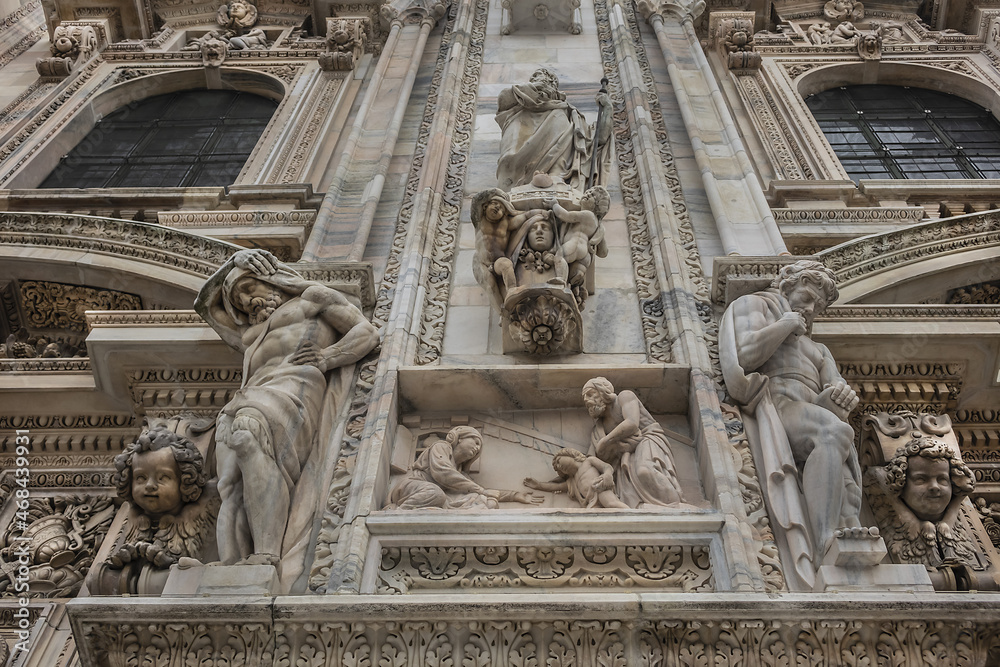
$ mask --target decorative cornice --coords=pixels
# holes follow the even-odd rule
[[[241,250],[240,246],[200,236],[192,235],[163,226],[115,219],[71,214],[19,213],[0,212],[0,245],[74,249],[128,257],[197,275],[210,276],[235,252]]]
[[[155,326],[207,326],[203,318],[192,310],[160,310],[156,311],[91,311],[86,314],[88,329],[103,327],[130,326],[140,326],[144,327]]]
[[[81,357],[72,358],[43,358],[21,359],[0,359],[0,373],[65,373],[69,372],[90,374],[91,370],[90,359]]]
[[[883,271],[941,254],[1000,246],[1000,215],[995,211],[985,211],[921,224],[901,230],[863,238],[843,244],[822,252],[817,257],[836,275],[839,286],[849,284],[867,275]]]

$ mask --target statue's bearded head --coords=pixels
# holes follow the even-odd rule
[[[234,285],[230,295],[235,306],[249,316],[250,325],[257,324],[266,320],[285,301],[285,295],[277,288],[252,276],[245,276]]]
[[[839,295],[833,273],[821,263],[813,260],[802,260],[783,267],[775,281],[774,285],[788,301],[793,311],[798,312],[806,319],[807,326],[811,328],[812,320],[837,299]]]
[[[603,416],[608,408],[614,401],[616,396],[613,385],[605,377],[598,377],[590,380],[583,386],[583,398],[589,414],[592,418],[597,419]]]
[[[550,99],[559,97],[559,86],[558,79],[553,72],[544,68],[540,68],[533,73],[530,79],[530,83],[535,86],[537,90],[547,93]]]

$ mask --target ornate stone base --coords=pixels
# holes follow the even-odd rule
[[[563,286],[547,285],[519,287],[509,291],[504,303],[503,326],[503,353],[508,354],[514,352],[525,352],[544,356],[572,354],[582,352],[582,319],[574,296],[571,290]]]
[[[449,665],[571,665],[578,667],[691,664],[807,664],[811,665],[882,664],[891,655],[894,664],[946,666],[996,664],[1000,657],[1000,610],[993,596],[969,594],[877,594],[811,595],[715,594],[586,594],[436,595],[434,601],[366,596],[292,598],[78,599],[67,604],[83,666],[196,664],[202,667],[286,664],[333,665],[403,664],[413,667]]]

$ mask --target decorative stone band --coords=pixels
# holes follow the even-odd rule
[[[107,218],[70,214],[18,213],[0,212],[0,257],[14,249],[5,251],[4,246],[70,249],[129,257],[146,262],[191,274],[210,276],[235,252],[241,250],[240,246],[182,232],[158,225]]]
[[[508,595],[436,595],[432,601],[368,596],[294,598],[215,597],[209,598],[78,598],[67,605],[83,666],[192,663],[204,667],[228,665],[406,665],[413,667],[453,665],[499,665],[599,667],[664,664],[741,664],[750,656],[759,656],[759,664],[883,664],[888,655],[900,664],[945,666],[992,663],[1000,649],[1000,609],[992,596],[977,594],[906,594],[776,595],[711,593],[679,594],[630,593],[595,595],[545,593]]]

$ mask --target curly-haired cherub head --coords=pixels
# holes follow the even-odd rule
[[[886,480],[889,490],[898,495],[919,519],[926,521],[939,521],[954,498],[964,498],[974,490],[974,478],[971,471],[945,442],[931,437],[922,436],[914,438],[898,449],[893,457],[886,465]]]
[[[154,517],[177,513],[184,505],[199,500],[207,481],[202,455],[191,441],[163,426],[156,426],[141,434],[134,443],[129,444],[123,453],[115,457],[114,462],[117,472],[115,478],[118,495]]]
[[[604,186],[598,185],[587,190],[582,197],[580,204],[582,208],[591,210],[599,220],[603,219],[610,207],[610,196],[607,190]]]

